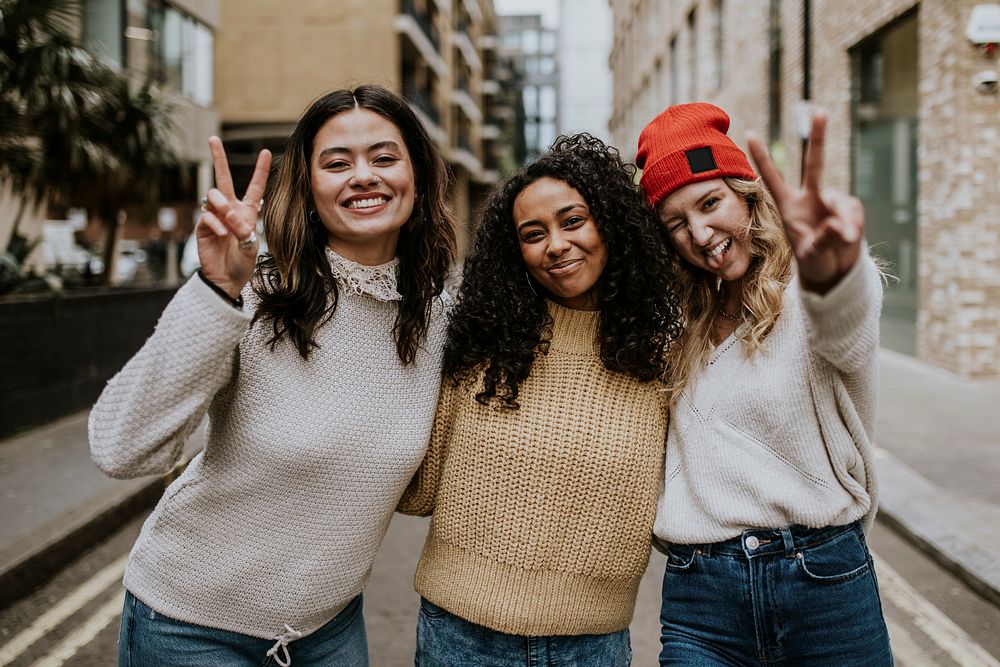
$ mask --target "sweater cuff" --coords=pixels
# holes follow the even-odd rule
[[[219,296],[220,289],[213,284],[200,277],[200,273],[191,276],[178,292],[178,294],[187,293],[186,297],[209,309],[213,319],[217,317],[221,322],[229,322],[242,330],[251,319],[251,315],[242,308],[242,294],[240,300],[241,306],[237,307],[232,299],[223,291],[224,299]]]
[[[881,306],[881,286],[879,276],[866,246],[862,245],[857,261],[847,274],[826,294],[819,294],[805,290],[799,282],[798,289],[802,304],[812,324],[812,336],[815,344],[824,341],[836,347],[846,344],[867,329],[872,327],[877,346],[878,319]]]
[[[217,294],[236,308],[242,309],[243,303],[242,294],[235,299],[232,298],[228,293],[205,276],[201,268],[198,268],[197,274],[205,284],[213,290]]]

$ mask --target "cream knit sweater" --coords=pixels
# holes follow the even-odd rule
[[[629,626],[639,581],[647,565],[656,500],[660,487],[666,416],[665,403],[656,383],[641,383],[630,376],[609,372],[600,361],[597,340],[598,312],[574,311],[550,303],[554,324],[549,353],[537,356],[529,378],[521,385],[518,411],[482,406],[473,399],[482,381],[454,388],[448,378],[444,381],[427,457],[406,493],[400,511],[433,515],[429,535],[416,572],[415,589],[430,601],[467,620],[506,633],[535,636],[609,633]]]
[[[715,349],[708,362],[671,409],[665,461],[665,484],[658,506],[654,534],[667,542],[691,544],[717,542],[737,536],[745,529],[782,527],[796,524],[814,527],[848,524],[861,518],[866,529],[871,524],[877,507],[877,488],[871,440],[877,409],[879,317],[882,297],[880,278],[866,251],[848,274],[825,296],[806,292],[794,278],[784,292],[781,315],[761,348],[748,358],[738,337],[732,336]]]
[[[90,415],[90,437],[93,459],[102,470],[117,478],[166,473],[177,462],[184,440],[209,412],[208,446],[169,487],[141,531],[128,562],[124,585],[138,598],[167,617],[268,639],[284,632],[284,623],[307,635],[334,617],[366,586],[373,559],[399,498],[423,458],[437,399],[446,322],[441,301],[434,306],[429,334],[413,365],[401,364],[391,332],[399,303],[360,293],[360,282],[342,283],[334,317],[315,332],[319,346],[305,362],[287,341],[269,350],[270,323],[248,327],[257,299],[245,288],[243,312],[228,304],[195,276],[179,290],[141,351],[109,383]]]

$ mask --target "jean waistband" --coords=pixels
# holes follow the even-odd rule
[[[813,528],[797,525],[782,528],[764,529],[747,529],[739,536],[720,542],[698,545],[685,545],[701,551],[704,556],[719,555],[739,555],[747,557],[754,557],[766,555],[779,555],[792,556],[797,551],[821,544],[849,532],[861,533],[860,521],[845,525]]]

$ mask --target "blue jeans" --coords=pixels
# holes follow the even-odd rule
[[[670,545],[662,589],[660,665],[703,667],[721,665],[808,665],[812,667],[879,667],[893,664],[872,561],[859,523],[813,530],[802,527],[746,530],[741,537],[709,545]]]
[[[629,667],[632,654],[628,630],[601,635],[530,637],[506,634],[469,622],[421,598],[417,629],[416,667]]]
[[[119,638],[119,667],[187,667],[204,665],[214,667],[268,667],[292,664],[296,667],[305,667],[334,665],[346,667],[367,667],[369,663],[366,634],[362,610],[362,596],[358,595],[341,613],[314,632],[300,639],[288,642],[287,647],[276,646],[276,641],[174,620],[153,610],[126,591]],[[272,655],[267,654],[272,648],[276,648]]]

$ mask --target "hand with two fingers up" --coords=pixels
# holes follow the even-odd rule
[[[209,137],[209,145],[212,156],[216,187],[209,190],[202,206],[203,213],[196,228],[196,236],[203,277],[236,300],[254,272],[259,243],[255,232],[271,165],[271,152],[265,149],[260,152],[249,184],[242,199],[236,197],[233,181],[222,142],[217,136]]]
[[[826,116],[820,112],[813,116],[805,157],[803,184],[798,188],[787,185],[773,162],[761,138],[755,134],[748,137],[749,151],[762,179],[773,196],[782,218],[785,233],[797,262],[800,282],[805,289],[821,294],[828,292],[851,270],[860,255],[864,229],[864,209],[859,199],[842,192],[822,188],[821,183],[823,168]]]

